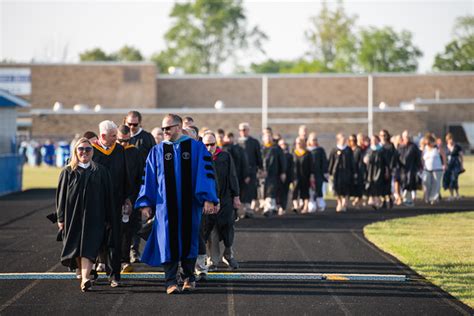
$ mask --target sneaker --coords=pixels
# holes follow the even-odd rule
[[[139,263],[140,261],[140,255],[136,250],[132,249],[130,252],[130,263]]]
[[[113,288],[119,287],[120,285],[118,281],[114,280],[113,280],[110,282],[110,286]]]
[[[283,208],[279,208],[278,212],[278,216],[282,216],[286,214],[286,212]]]
[[[254,218],[254,213],[252,212],[246,212],[245,214],[245,218]]]
[[[133,266],[129,263],[124,263],[122,266],[121,273],[128,273],[133,271]]]
[[[196,282],[194,281],[189,281],[189,278],[186,278],[182,287],[182,291],[184,292],[187,291],[191,291],[195,290],[196,286]]]
[[[239,268],[239,265],[236,259],[232,257],[233,258],[227,258],[223,257],[222,260],[225,264],[227,264],[229,268],[234,269],[234,270]]]
[[[166,293],[169,295],[173,294],[177,294],[180,293],[180,290],[177,284],[173,284],[169,286],[166,289]]]

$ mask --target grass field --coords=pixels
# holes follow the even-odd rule
[[[459,213],[428,215],[392,220],[372,224],[364,227],[364,233],[367,238],[381,249],[395,257],[432,282],[473,308],[474,306],[474,211]]]

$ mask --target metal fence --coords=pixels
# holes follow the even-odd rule
[[[12,154],[4,154],[0,156],[0,196],[3,195],[14,192],[21,191],[22,187],[23,159],[20,155]]]

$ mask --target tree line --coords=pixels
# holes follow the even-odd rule
[[[154,54],[148,59],[155,63],[161,72],[166,73],[170,67],[180,68],[186,73],[218,73],[224,63],[233,62],[236,66],[236,72],[272,73],[381,72],[415,72],[418,68],[418,59],[423,56],[422,52],[413,42],[413,34],[407,30],[396,31],[391,26],[379,27],[357,27],[357,15],[348,15],[341,0],[333,10],[324,2],[319,13],[311,18],[305,36],[309,49],[300,56],[291,60],[278,60],[268,59],[260,63],[252,63],[247,70],[237,64],[241,56],[265,55],[264,44],[270,39],[259,27],[249,25],[241,0],[197,0],[186,3],[175,3],[170,14],[173,23],[164,36],[166,47],[163,51]],[[445,47],[443,52],[436,54],[432,69],[438,71],[461,71],[474,70],[474,16],[469,15],[457,18],[453,31],[453,38]],[[125,44],[119,51],[108,54],[99,48],[90,49],[80,53],[80,61],[145,61],[144,57],[138,49]]]

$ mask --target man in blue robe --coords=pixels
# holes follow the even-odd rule
[[[182,119],[177,115],[169,114],[163,119],[162,126],[164,141],[151,149],[146,162],[144,182],[141,187],[135,207],[142,209],[142,214],[146,217],[151,217],[155,212],[155,219],[151,234],[147,241],[141,261],[152,266],[164,266],[166,285],[166,293],[171,294],[180,292],[176,278],[179,261],[183,270],[184,276],[183,291],[192,290],[195,286],[194,266],[198,253],[200,224],[202,213],[213,214],[217,212],[218,199],[216,192],[215,176],[211,156],[202,142],[198,142],[182,134]]]

